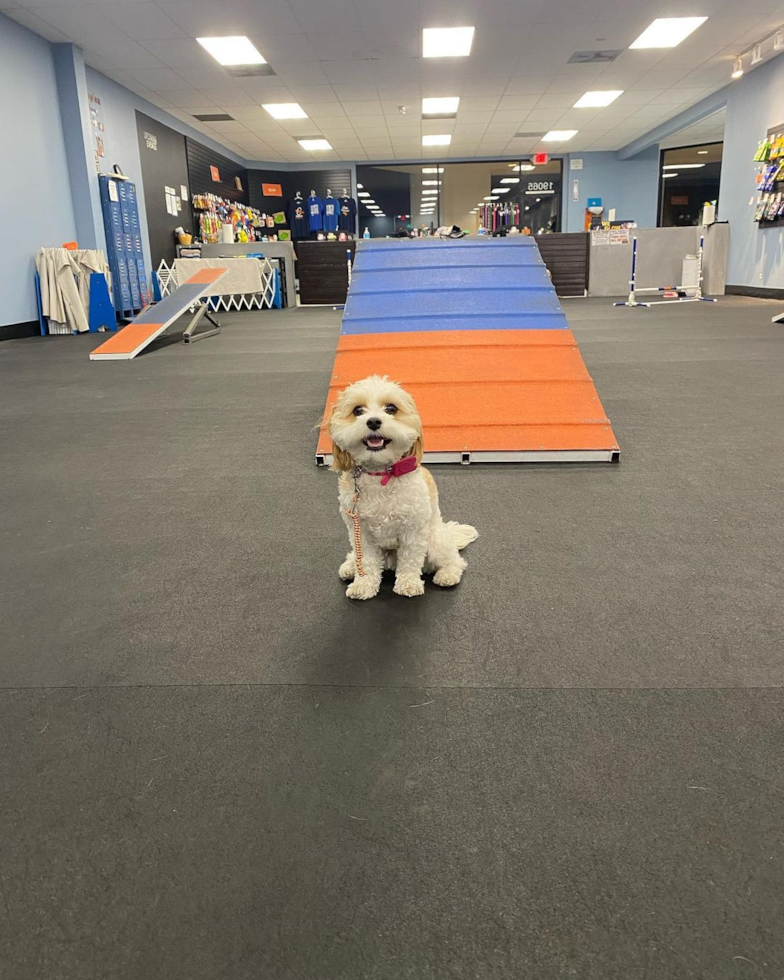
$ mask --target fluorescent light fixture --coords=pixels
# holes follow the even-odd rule
[[[709,151],[705,150],[699,150],[697,151],[698,155],[707,155]]]
[[[520,178],[516,177],[503,177],[500,182],[503,184],[516,184],[520,182]]]
[[[360,191],[362,192],[358,192],[357,196],[360,198],[370,197],[370,193],[366,191]]]
[[[673,48],[677,46],[705,22],[709,18],[702,16],[696,17],[660,18],[653,21],[651,25],[630,45],[630,49],[651,48]]]
[[[369,199],[362,202],[367,206],[371,205],[375,205],[376,203],[374,199]]]
[[[266,61],[247,36],[229,36],[227,37],[201,37],[196,39],[222,66],[230,66],[260,64],[266,64]]]
[[[733,69],[731,75],[731,79],[738,79],[742,77],[744,72],[742,57],[737,57],[733,64]]]
[[[422,146],[445,146],[451,143],[452,136],[449,134],[440,134],[438,135],[424,135],[422,138]]]
[[[332,149],[331,144],[325,139],[301,139],[297,142],[307,151],[330,150]]]
[[[491,191],[492,194],[498,194],[507,193],[512,189],[509,187],[500,187],[496,188],[492,188]]]
[[[483,198],[484,201],[491,201],[498,200],[498,196],[488,196]]]
[[[435,173],[440,174],[444,172],[444,167],[422,167],[422,174],[428,174]]]
[[[356,184],[358,190],[363,189],[363,184],[359,183]]]
[[[423,196],[437,196],[440,192],[436,189],[427,189],[422,191]]]
[[[281,120],[288,119],[297,119],[308,118],[306,113],[298,103],[283,103],[279,104],[262,104],[262,107],[275,119]]]
[[[468,56],[471,51],[475,29],[472,25],[471,27],[433,28],[423,28],[423,45],[422,56],[426,58]]]
[[[662,169],[665,170],[695,169],[702,168],[706,165],[703,163],[681,163],[679,164],[663,165]]]
[[[666,178],[677,177],[679,174],[675,172],[663,172],[661,177]]]
[[[431,98],[422,98],[422,115],[443,114],[452,114],[457,112],[460,100],[460,97],[443,97]]]
[[[574,137],[579,132],[576,130],[551,130],[542,137],[542,142],[558,142],[567,141]]]
[[[575,108],[595,108],[608,106],[623,94],[623,90],[596,90],[587,92],[572,106]]]
[[[422,186],[439,186],[442,184],[442,180],[422,180]]]
[[[535,170],[535,165],[531,164],[521,164],[514,166],[514,169],[519,172],[529,172]]]

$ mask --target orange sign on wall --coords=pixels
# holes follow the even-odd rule
[[[262,185],[262,191],[264,196],[271,196],[282,197],[282,188],[280,184],[264,183]]]
[[[221,179],[218,168],[215,166],[210,166],[210,170],[211,176],[213,182],[220,182]]]

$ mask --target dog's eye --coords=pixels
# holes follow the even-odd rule
[[[365,410],[362,406],[358,406],[353,409],[353,415],[356,416],[360,416],[365,413],[364,412]]]
[[[385,411],[387,414],[394,415],[398,412],[398,407],[393,404],[389,404],[385,406]]]

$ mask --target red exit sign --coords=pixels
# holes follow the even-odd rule
[[[532,162],[536,165],[546,165],[549,161],[549,155],[546,153],[535,153],[532,158]]]

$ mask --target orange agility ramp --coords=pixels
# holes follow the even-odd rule
[[[426,462],[590,462],[619,460],[619,447],[533,239],[521,238],[444,240],[432,239],[361,241],[358,245],[325,412],[326,419],[340,389],[370,374],[386,374],[404,386],[415,398],[423,420]],[[315,459],[319,465],[331,464],[331,444],[327,431],[322,430]]]
[[[148,307],[129,324],[90,353],[90,360],[108,360],[131,359],[136,356],[158,337],[187,310],[195,305],[199,299],[210,293],[217,280],[226,272],[226,268],[208,268],[198,272],[172,293],[154,305]],[[193,340],[210,334],[205,333],[189,337]],[[206,306],[199,309],[198,318],[205,313]],[[197,321],[194,317],[193,328]]]

